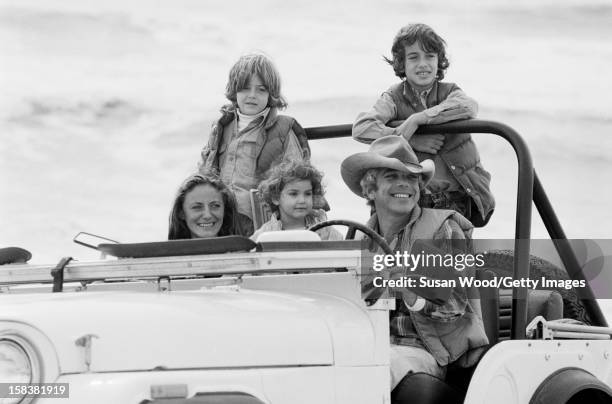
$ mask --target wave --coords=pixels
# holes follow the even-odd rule
[[[53,126],[60,122],[65,126],[93,127],[103,129],[124,127],[136,122],[140,117],[152,111],[138,103],[120,98],[111,98],[80,100],[72,100],[60,98],[45,98],[27,99],[22,102],[21,107],[6,119],[13,124],[28,126]]]
[[[546,108],[536,108],[506,107],[487,105],[481,105],[480,110],[480,115],[490,115],[527,116],[535,118],[539,118],[558,121],[566,121],[570,120],[578,123],[607,125],[612,124],[612,115],[588,112],[574,109],[551,109],[550,106]]]
[[[151,29],[134,21],[129,15],[117,12],[100,14],[79,12],[67,12],[51,10],[38,10],[14,7],[0,8],[0,26],[6,36],[30,48],[49,53],[64,55],[70,54],[81,59],[85,54],[89,57],[96,55],[103,57],[131,52],[137,52],[157,46],[157,41]],[[3,48],[11,49],[9,41],[3,41]]]

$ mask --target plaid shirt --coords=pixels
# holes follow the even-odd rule
[[[390,313],[390,320],[391,342],[396,344],[425,347],[413,324],[410,311],[407,306],[406,300],[412,300],[417,297],[413,292],[406,290],[402,292],[403,298],[396,299],[396,309]],[[440,306],[427,302],[422,312],[434,318],[438,321],[451,321],[464,313],[467,302],[467,292],[459,286],[453,290],[450,300]],[[451,216],[434,232],[433,239],[436,246],[442,253],[452,253],[454,249],[454,241],[466,239],[464,230]],[[414,225],[421,215],[421,209],[417,207],[411,214],[408,224],[392,238],[390,245],[394,252],[410,251],[412,247],[410,237]],[[368,224],[375,230],[380,233],[376,216],[373,216]]]

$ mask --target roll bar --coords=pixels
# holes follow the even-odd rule
[[[529,277],[531,217],[533,200],[569,276],[573,279],[583,280],[584,276],[576,256],[567,239],[558,219],[534,170],[530,153],[525,141],[514,129],[502,123],[487,120],[471,119],[436,125],[426,125],[418,127],[417,134],[456,133],[485,133],[497,135],[505,139],[515,151],[518,163],[517,210],[515,225],[514,273],[515,279]],[[523,287],[513,288],[512,319],[511,339],[525,339],[527,322],[527,289]],[[351,136],[352,124],[306,128],[307,137],[312,140],[347,137]],[[587,281],[582,301],[594,325],[607,326],[606,320]],[[393,121],[388,126],[398,126],[402,121]]]

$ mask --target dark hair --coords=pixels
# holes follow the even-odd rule
[[[269,93],[269,97],[267,106],[282,109],[286,108],[288,104],[281,93],[281,81],[279,73],[271,60],[262,54],[249,54],[241,57],[232,67],[230,71],[225,94],[226,98],[236,105],[237,101],[236,95],[238,91],[246,87],[252,75],[256,74],[261,79]]]
[[[269,175],[266,180],[262,181],[259,186],[259,191],[265,201],[270,207],[273,212],[279,211],[279,207],[272,201],[280,199],[280,195],[285,186],[289,183],[296,180],[307,180],[311,182],[313,194],[313,204],[316,198],[321,198],[323,194],[322,178],[323,174],[309,163],[311,162],[304,160],[296,160],[285,162],[272,168]]]
[[[392,50],[392,58],[383,57],[385,61],[391,65],[396,75],[401,78],[405,78],[405,47],[418,42],[422,49],[426,52],[435,52],[438,56],[438,67],[436,75],[438,80],[442,80],[445,74],[445,70],[449,67],[449,62],[446,55],[446,43],[432,28],[424,24],[412,24],[402,27],[393,40]]]
[[[234,195],[226,185],[221,180],[216,173],[194,174],[188,177],[178,189],[169,218],[168,240],[183,239],[188,239],[192,238],[191,232],[188,228],[184,218],[183,204],[187,194],[199,185],[209,185],[221,193],[224,205],[224,212],[223,223],[217,236],[224,236],[237,234],[236,209],[236,203]]]

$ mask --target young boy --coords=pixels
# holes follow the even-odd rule
[[[211,171],[218,171],[223,182],[228,185],[235,195],[237,204],[237,220],[240,235],[250,236],[254,232],[250,198],[250,190],[257,188],[269,169],[285,160],[300,160],[311,156],[305,132],[294,118],[278,114],[278,110],[288,106],[281,92],[280,74],[270,60],[261,54],[244,55],[234,65],[230,71],[225,95],[232,103],[221,108],[222,117],[214,124],[207,144],[202,151],[199,171],[205,174]]]
[[[419,160],[432,159],[435,165],[436,175],[421,197],[419,203],[422,207],[452,209],[462,214],[478,227],[485,226],[493,212],[495,201],[489,189],[490,175],[481,165],[479,154],[470,134],[413,135],[420,125],[442,123],[454,120],[472,118],[476,116],[478,105],[455,84],[441,81],[449,64],[446,54],[444,40],[425,24],[412,24],[402,28],[394,39],[392,47],[392,59],[385,59],[393,67],[395,74],[403,80],[384,92],[370,111],[359,114],[353,126],[352,137],[361,142],[368,143],[387,135],[403,136],[417,153]],[[387,126],[391,121],[404,120],[402,124],[396,127]]]

